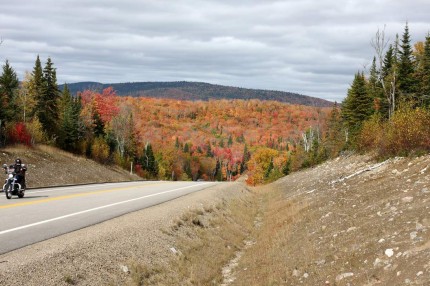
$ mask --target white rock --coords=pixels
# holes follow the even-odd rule
[[[395,254],[394,253],[393,249],[389,248],[391,249],[386,249],[385,251],[385,255],[389,257],[391,257]]]
[[[424,188],[420,191],[423,193],[429,193],[429,192],[428,188]]]
[[[386,241],[384,240],[386,239],[382,238],[378,241],[378,243],[382,243]]]
[[[424,226],[420,223],[416,222],[416,230],[419,231],[424,229]]]
[[[170,248],[170,249],[172,253],[176,254],[179,252],[173,247]]]
[[[423,271],[419,271],[416,275],[417,277],[423,275]]]
[[[340,281],[345,278],[354,276],[355,275],[351,272],[347,272],[349,273],[343,273],[336,276],[336,281]]]
[[[373,267],[376,267],[380,265],[383,261],[381,259],[377,258],[376,258],[373,265],[375,266]]]
[[[303,276],[304,278],[308,278],[309,276],[309,274],[305,272]]]
[[[120,265],[121,270],[125,273],[129,273],[129,271],[128,267],[124,265]]]
[[[417,233],[418,232],[414,231],[410,233],[410,239],[413,240],[417,237]]]
[[[347,229],[347,232],[353,231],[357,229],[357,227],[351,227]]]
[[[296,269],[294,269],[292,273],[292,274],[294,277],[298,277],[299,275],[299,271]]]
[[[397,274],[397,276],[400,276],[401,275],[401,271],[398,271]]]
[[[413,197],[408,196],[403,198],[402,197],[402,202],[407,203],[409,203],[413,201]]]

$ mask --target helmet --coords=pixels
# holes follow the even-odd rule
[[[15,162],[17,165],[21,165],[21,163],[22,163],[20,158],[17,158],[15,161]]]

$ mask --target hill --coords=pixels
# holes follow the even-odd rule
[[[121,96],[147,97],[156,98],[162,98],[197,101],[195,100],[228,99],[250,99],[269,100],[302,105],[321,107],[327,107],[332,106],[332,102],[322,99],[289,92],[243,88],[218,85],[200,82],[193,82],[180,81],[176,82],[136,82],[120,83],[104,84],[96,82],[82,82],[67,84],[72,94],[89,89],[100,91],[108,87],[113,87],[117,94]],[[62,84],[59,89],[63,89]]]
[[[27,187],[32,188],[52,186],[92,183],[100,183],[138,180],[142,178],[132,175],[127,171],[116,166],[103,165],[91,160],[61,150],[53,147],[42,145],[32,148],[21,146],[8,147],[0,149],[0,164],[10,164],[14,162],[15,158],[21,158],[24,164],[28,165],[28,170],[26,175]]]

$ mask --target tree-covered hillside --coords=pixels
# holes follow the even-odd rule
[[[332,102],[318,98],[287,92],[268,90],[250,89],[217,85],[200,82],[192,82],[181,81],[177,82],[135,82],[123,83],[105,84],[94,82],[81,82],[68,84],[69,89],[72,94],[76,94],[85,90],[94,90],[100,92],[107,87],[111,87],[115,90],[117,95],[126,96],[160,98],[187,100],[202,100],[206,101],[212,99],[248,99],[271,100],[293,104],[297,104],[310,106],[327,107],[332,105]]]

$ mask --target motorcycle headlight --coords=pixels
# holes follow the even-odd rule
[[[9,174],[8,176],[10,179],[13,178],[13,174]]]

